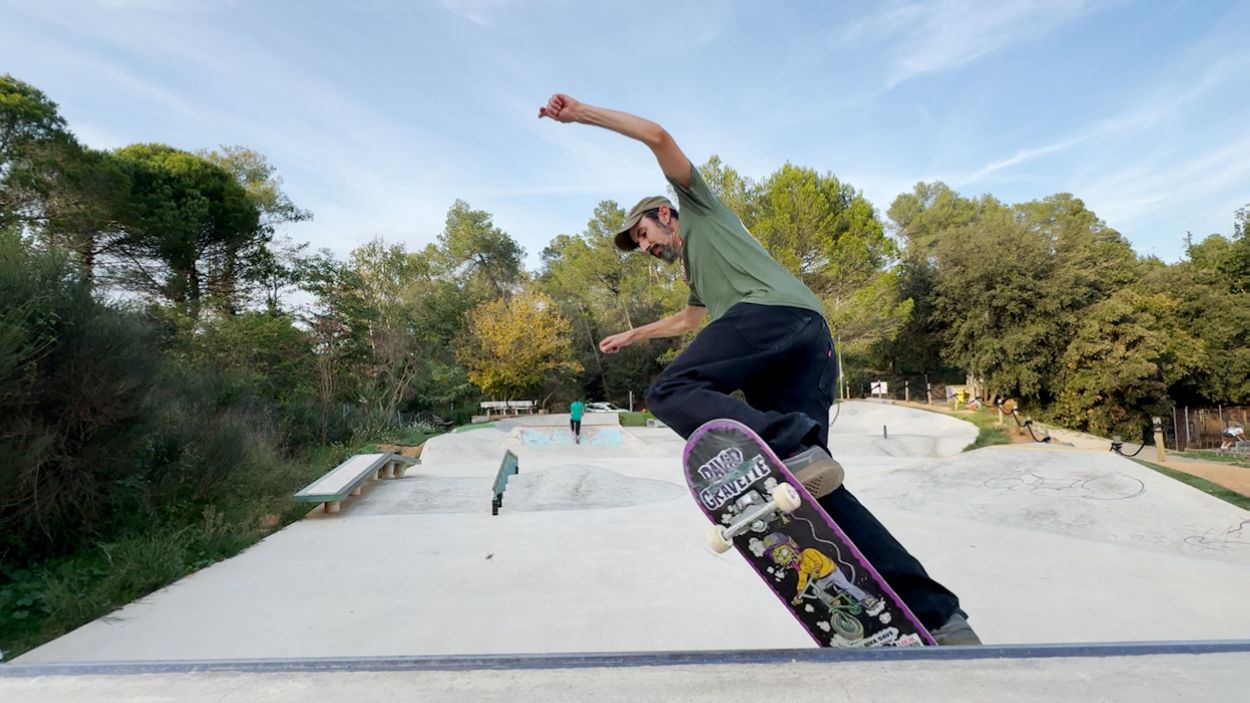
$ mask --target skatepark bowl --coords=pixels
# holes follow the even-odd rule
[[[336,514],[317,510],[232,559],[212,565],[0,666],[0,701],[287,700],[304,695],[381,701],[420,692],[420,700],[758,700],[798,681],[826,681],[848,700],[1207,700],[1244,692],[1241,672],[1250,664],[1250,514],[1112,453],[1029,443],[964,451],[978,430],[954,417],[888,403],[845,402],[831,416],[830,448],[847,469],[847,485],[939,581],[958,594],[986,647],[903,650],[821,650],[813,644],[737,554],[714,555],[705,544],[706,521],[683,484],[680,437],[667,428],[621,427],[615,414],[586,414],[581,443],[573,443],[566,415],[538,415],[432,438],[402,479],[370,482]],[[519,457],[499,514],[491,515],[492,486],[505,450]]]

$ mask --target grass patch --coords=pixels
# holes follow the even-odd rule
[[[103,541],[96,541],[71,554],[19,569],[0,568],[0,651],[5,662],[211,564],[235,556],[281,527],[303,518],[309,508],[291,500],[294,492],[352,455],[363,452],[373,438],[358,437],[347,443],[311,448],[296,459],[269,456],[235,477],[233,486],[221,504],[205,506],[200,514],[181,524],[160,521],[136,525]],[[387,439],[423,441],[434,434],[400,433]]]
[[[451,430],[451,432],[458,433],[473,430],[491,428],[496,426],[496,422],[489,422],[487,423],[481,423],[459,426]]]
[[[1013,444],[1006,426],[997,424],[997,413],[991,414],[981,410],[957,412],[951,416],[970,422],[978,427],[978,434],[974,441],[962,450],[965,452],[989,446]]]
[[[419,446],[429,439],[443,433],[438,431],[414,427],[409,427],[401,430],[389,437],[390,443],[406,446]]]
[[[382,453],[390,450],[384,450],[381,445],[395,445],[401,447],[415,447],[420,446],[429,439],[442,434],[442,432],[419,428],[405,428],[391,432],[375,441],[358,447],[353,453]]]
[[[1237,492],[1188,473],[1174,470],[1154,463],[1139,459],[1132,459],[1137,463],[1153,470],[1236,506],[1242,509],[1250,510],[1250,497],[1244,496]]]
[[[257,519],[249,524],[226,518],[224,514],[211,507],[205,509],[201,523],[182,527],[167,526],[93,545],[74,554],[9,574],[9,582],[0,588],[0,641],[6,661],[167,585],[203,567],[238,554],[270,532],[276,523]]]
[[[627,427],[645,427],[648,419],[652,419],[655,417],[649,412],[620,412],[619,417],[620,425]]]
[[[1250,468],[1250,457],[1235,455],[1212,451],[1200,450],[1188,450],[1181,452],[1172,452],[1178,455],[1187,458],[1218,463],[1224,463],[1236,466]]]

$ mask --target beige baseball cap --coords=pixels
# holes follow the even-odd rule
[[[637,249],[638,245],[630,236],[630,231],[641,219],[644,213],[666,204],[671,209],[674,208],[667,197],[658,195],[644,198],[637,203],[629,212],[615,236],[615,244],[621,251],[631,251]]]

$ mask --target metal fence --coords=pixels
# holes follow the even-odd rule
[[[885,378],[886,390],[884,394],[874,391],[875,379],[871,381],[867,379],[853,381],[847,384],[848,398],[865,398],[882,397],[890,399],[933,404],[949,403],[951,398],[948,392],[948,385],[943,383],[929,383],[923,376],[914,378]]]

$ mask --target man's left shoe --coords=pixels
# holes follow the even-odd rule
[[[844,471],[841,465],[820,447],[810,447],[783,461],[786,467],[813,497],[818,499],[832,492],[842,485],[844,478]]]

